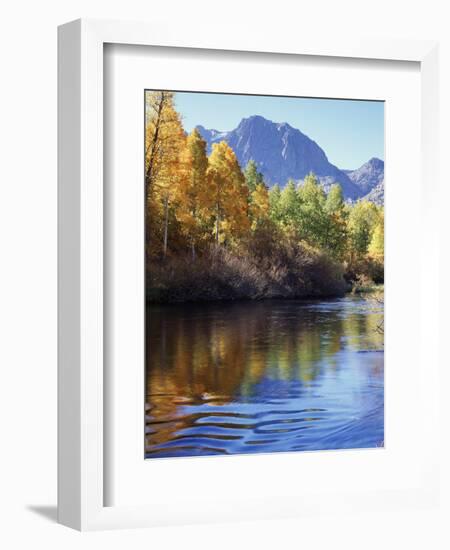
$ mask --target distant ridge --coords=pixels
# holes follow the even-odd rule
[[[347,174],[352,181],[354,183],[359,187],[361,196],[378,204],[384,204],[384,161],[377,158],[372,158],[355,171],[347,171]]]

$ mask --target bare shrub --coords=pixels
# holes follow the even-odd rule
[[[356,282],[357,283],[359,278],[363,277],[366,281],[369,280],[374,284],[384,284],[384,265],[383,261],[375,258],[366,256],[366,257],[356,259],[347,265],[344,276],[347,281],[352,284]]]
[[[151,301],[166,302],[228,300],[247,298],[249,299],[335,296],[344,294],[346,287],[341,266],[324,253],[294,239],[283,238],[275,232],[260,229],[240,247],[232,248],[213,245],[194,260],[189,254],[161,260],[149,261],[147,277],[147,298]]]

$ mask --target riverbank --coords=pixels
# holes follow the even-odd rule
[[[319,298],[343,296],[350,288],[344,278],[342,266],[324,253],[305,244],[287,245],[274,246],[270,254],[262,256],[253,251],[232,252],[223,247],[212,247],[207,253],[195,258],[188,254],[181,256],[167,258],[163,261],[149,262],[146,279],[147,285],[146,291],[147,301],[151,303],[173,303],[234,300],[244,299],[257,300],[273,298]]]
[[[384,294],[384,284],[378,284],[369,280],[367,281],[356,281],[353,285],[351,289],[351,294],[372,294],[377,293]]]

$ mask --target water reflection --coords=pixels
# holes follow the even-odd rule
[[[194,455],[372,447],[381,446],[384,438],[384,380],[383,337],[377,329],[384,315],[380,305],[358,297],[322,302],[276,301],[171,305],[151,305],[147,307],[146,363],[147,367],[146,432],[146,457],[190,456]]]

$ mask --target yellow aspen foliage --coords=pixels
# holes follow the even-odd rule
[[[146,103],[145,116],[146,120],[145,139],[146,143],[145,160],[145,174],[146,186],[148,194],[152,185],[158,177],[160,172],[164,167],[164,163],[167,156],[173,153],[176,137],[171,135],[171,131],[181,129],[181,124],[179,116],[174,107],[173,93],[164,91],[146,92]]]
[[[360,200],[351,207],[348,221],[348,225],[350,241],[350,251],[352,256],[360,257],[367,254],[369,245],[371,241],[374,229],[380,218],[380,209],[374,204],[366,200]]]
[[[211,233],[210,228],[211,211],[213,204],[213,199],[207,175],[208,163],[206,152],[206,143],[195,128],[187,138],[185,147],[181,157],[183,175],[180,179],[177,189],[177,207],[176,216],[180,223],[181,230],[189,242],[193,257],[195,257],[197,245]]]
[[[369,255],[375,259],[380,261],[384,261],[384,217],[383,212],[380,216],[380,219],[377,225],[375,226],[369,246],[368,251]]]
[[[250,228],[248,213],[248,187],[234,152],[226,142],[214,143],[209,159],[208,172],[213,201],[214,236],[217,243],[221,243],[243,236]]]
[[[147,244],[152,240],[152,236],[157,238],[161,245],[165,256],[168,244],[169,217],[171,204],[177,193],[177,189],[183,176],[182,154],[185,147],[186,138],[183,129],[180,118],[173,105],[173,93],[162,91],[160,92],[147,92],[146,97],[146,144],[145,167],[145,182],[147,206]],[[162,227],[162,235],[158,235],[158,229]]]
[[[260,183],[256,185],[255,190],[251,194],[250,212],[250,216],[252,221],[252,230],[269,217],[270,206],[269,199],[269,194],[268,190],[264,184]]]

